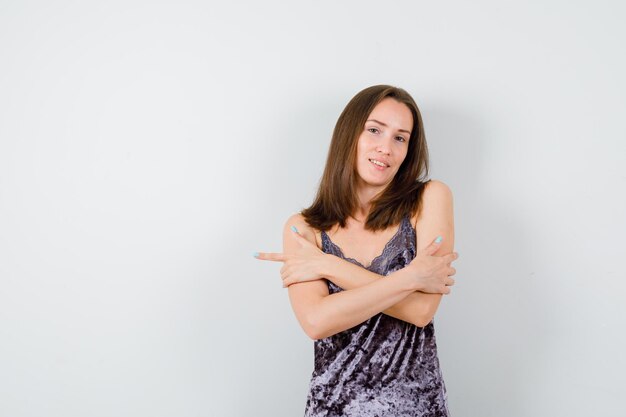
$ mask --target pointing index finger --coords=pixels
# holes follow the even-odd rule
[[[282,253],[269,253],[259,252],[258,256],[255,257],[258,259],[264,260],[277,261],[284,262],[286,259],[286,255]]]

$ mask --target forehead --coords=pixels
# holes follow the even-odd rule
[[[387,97],[377,104],[370,114],[367,120],[374,119],[396,129],[401,129],[411,131],[413,126],[413,117],[411,111],[407,105],[398,101],[391,97]]]

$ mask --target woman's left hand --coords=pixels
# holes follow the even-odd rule
[[[296,239],[300,244],[296,252],[288,254],[282,253],[267,253],[261,252],[257,255],[257,259],[284,262],[284,264],[280,271],[284,289],[292,284],[297,283],[317,280],[323,278],[322,273],[324,267],[327,254],[322,251],[314,244],[302,236],[296,231],[293,232]]]

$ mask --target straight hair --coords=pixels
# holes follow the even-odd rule
[[[325,168],[321,178],[316,196],[311,206],[302,210],[301,213],[307,223],[318,230],[327,231],[338,223],[342,228],[346,226],[346,219],[353,215],[358,203],[356,188],[358,175],[356,167],[356,159],[358,140],[372,111],[383,99],[390,97],[407,106],[413,115],[413,126],[409,140],[407,154],[397,173],[384,190],[371,201],[371,208],[363,228],[370,231],[384,230],[399,223],[406,214],[413,216],[421,210],[421,195],[428,180],[428,150],[420,111],[411,95],[403,89],[388,85],[376,85],[364,89],[355,95],[346,106],[336,122],[328,152]]]

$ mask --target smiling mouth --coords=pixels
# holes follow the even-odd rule
[[[382,162],[378,161],[374,159],[368,159],[377,169],[382,170],[389,167],[388,165]]]

